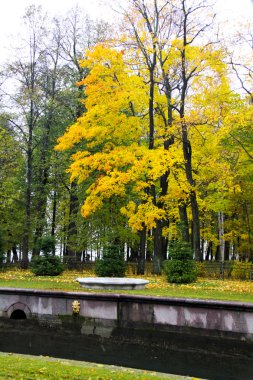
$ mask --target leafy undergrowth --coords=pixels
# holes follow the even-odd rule
[[[177,285],[175,284],[169,284],[164,276],[152,276],[133,276],[146,279],[150,281],[145,290],[117,291],[117,293],[125,293],[146,295],[168,297],[180,297],[224,300],[230,300],[246,302],[253,302],[253,281],[228,280],[206,279],[200,278],[192,284]],[[30,288],[41,289],[71,291],[78,291],[93,292],[90,290],[81,288],[79,284],[74,280],[78,277],[91,277],[95,275],[91,272],[85,271],[84,272],[66,271],[61,275],[56,277],[44,276],[35,276],[30,271],[18,270],[8,270],[10,271],[0,272],[0,287]],[[104,291],[100,291],[112,293],[116,291]]]
[[[119,379],[124,380],[130,380],[134,379],[139,380],[160,380],[169,379],[167,380],[192,379],[171,375],[159,374],[155,372],[137,370],[119,367],[83,362],[76,362],[69,360],[57,359],[45,357],[30,357],[21,355],[0,353],[0,379],[8,380],[12,379],[19,380],[73,380],[78,380],[82,379],[91,380],[115,380]]]

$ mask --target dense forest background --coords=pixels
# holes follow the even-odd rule
[[[65,260],[88,261],[100,257],[106,244],[113,241],[125,252],[127,259],[144,264],[145,260],[160,262],[167,258],[169,242],[175,240],[188,241],[192,246],[196,260],[252,260],[253,186],[253,42],[252,25],[243,25],[229,41],[217,24],[209,1],[183,0],[128,0],[127,9],[118,8],[117,18],[121,21],[116,25],[110,25],[104,21],[93,21],[78,8],[73,9],[64,17],[49,18],[40,7],[30,6],[24,16],[24,32],[12,54],[12,58],[2,66],[0,76],[0,239],[5,261],[22,262],[22,267],[27,267],[31,257],[40,254],[40,238],[51,236],[57,241],[55,253],[63,256]]]

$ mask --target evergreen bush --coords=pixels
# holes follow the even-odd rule
[[[37,256],[32,260],[31,265],[31,270],[35,275],[40,276],[56,276],[60,274],[64,271],[64,266],[62,262],[61,261],[60,257],[51,255],[52,254],[49,254],[45,255]]]
[[[33,258],[30,266],[33,273],[38,276],[56,276],[60,274],[64,271],[64,265],[62,262],[60,257],[52,254],[54,250],[55,242],[53,237],[49,236],[46,236],[39,239],[37,243],[37,246],[40,251],[42,251],[42,255],[36,256]]]
[[[119,246],[114,244],[109,244],[104,250],[102,259],[96,261],[95,268],[95,272],[97,276],[102,277],[123,277],[125,276],[126,268],[126,264],[124,258],[124,254]]]
[[[166,260],[163,265],[163,268],[168,280],[168,282],[181,284],[182,283],[189,283],[194,282],[197,278],[197,267],[195,262],[193,259],[193,252],[188,242],[177,241],[170,244],[169,251],[170,260]]]

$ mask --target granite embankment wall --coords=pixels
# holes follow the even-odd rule
[[[173,328],[186,328],[204,330],[215,333],[238,334],[248,340],[253,340],[253,303],[246,303],[222,301],[154,297],[117,294],[104,294],[77,292],[62,292],[24,289],[0,288],[0,317],[10,318],[15,310],[22,310],[28,319],[35,318],[52,321],[65,316],[72,316],[73,301],[78,301],[80,305],[79,316],[85,321],[96,326],[96,321],[101,326],[111,326],[111,329],[118,327],[144,328],[162,330]]]

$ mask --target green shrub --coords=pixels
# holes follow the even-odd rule
[[[60,274],[64,271],[64,265],[61,261],[61,258],[57,256],[54,256],[50,254],[45,255],[43,254],[44,255],[33,257],[31,264],[31,270],[35,275],[40,276],[56,276]]]
[[[124,258],[124,253],[123,253],[118,245],[110,244],[104,250],[102,259],[96,261],[95,268],[95,272],[97,276],[102,277],[123,277],[125,276],[126,268],[126,264]]]
[[[231,272],[231,277],[232,279],[249,280],[250,278],[251,270],[253,270],[252,264],[249,262],[244,262],[234,261],[233,266],[233,268]]]
[[[31,270],[35,275],[40,276],[56,276],[60,274],[64,271],[64,265],[61,260],[61,258],[52,254],[54,250],[55,244],[54,238],[51,236],[45,236],[37,240],[37,248],[42,251],[42,255],[36,256],[33,258],[30,266]]]
[[[197,267],[195,262],[192,257],[193,257],[193,253],[189,244],[185,242],[179,242],[174,242],[170,245],[169,252],[170,260],[166,260],[163,265],[163,268],[168,280],[168,282],[173,283],[190,283],[195,281],[197,277]]]

